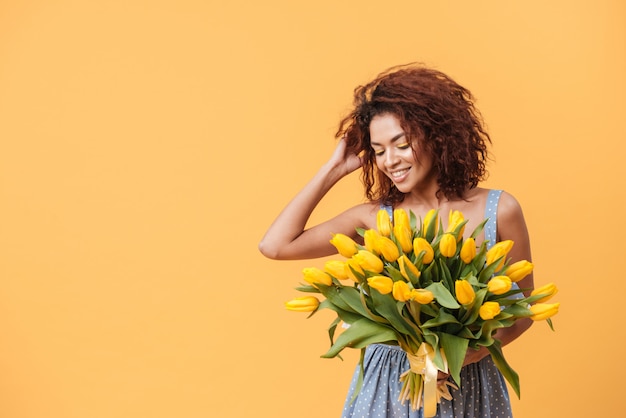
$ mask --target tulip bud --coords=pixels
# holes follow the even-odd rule
[[[425,305],[431,303],[434,299],[434,295],[431,291],[424,289],[414,289],[412,290],[411,291],[411,299],[416,301],[421,304]]]
[[[512,281],[509,277],[502,275],[498,275],[500,276],[495,276],[491,278],[487,284],[488,291],[496,295],[501,295],[507,292],[511,289],[512,285]]]
[[[460,257],[465,264],[470,264],[476,256],[476,244],[474,238],[470,237],[465,240],[462,245],[460,253]]]
[[[356,283],[360,283],[360,279],[354,274],[353,270],[357,273],[363,275],[364,275],[364,271],[363,270],[360,266],[357,261],[352,258],[347,260],[346,261],[346,273],[348,277]]]
[[[377,212],[377,228],[379,233],[383,236],[389,237],[391,232],[391,223],[390,219],[389,214],[386,210],[382,209]]]
[[[393,283],[392,296],[397,300],[401,302],[405,302],[411,299],[411,290],[406,282],[402,281],[403,280],[398,280]]]
[[[323,271],[314,267],[309,268],[304,268],[302,272],[303,272],[304,280],[310,284],[314,286],[319,283],[329,286],[332,284],[332,280],[330,276]]]
[[[388,262],[393,262],[397,260],[400,254],[397,245],[389,238],[379,235],[376,240],[375,243],[376,252],[380,253]]]
[[[295,311],[300,312],[312,312],[316,310],[319,306],[320,302],[316,297],[310,296],[301,296],[303,297],[298,297],[284,304],[287,310]]]
[[[402,255],[402,256],[398,258],[399,268],[400,266],[400,271],[402,275],[407,281],[411,281],[409,274],[409,272],[412,273],[415,278],[420,278],[421,273],[414,264],[410,261],[406,255]]]
[[[357,244],[354,240],[346,235],[338,233],[340,234],[333,234],[333,238],[329,241],[338,251],[341,255],[347,258],[352,256],[357,253],[358,249]]]
[[[444,257],[453,257],[456,252],[456,238],[452,234],[448,233],[444,233],[441,237],[439,244],[439,249],[441,253]]]
[[[507,256],[513,245],[513,241],[509,240],[505,240],[497,243],[492,246],[487,252],[486,257],[486,264],[489,266],[499,258],[502,257],[501,261],[498,264],[496,271],[499,271],[503,266],[505,262]]]
[[[434,209],[430,209],[427,213],[424,218],[423,223],[423,236],[426,236],[431,224],[433,224],[433,235],[434,237],[437,233],[439,221],[438,212]]]
[[[522,260],[517,262],[510,265],[506,270],[505,274],[510,277],[513,282],[517,282],[521,280],[528,275],[533,271],[534,266],[530,261]]]
[[[559,309],[560,303],[548,304],[542,303],[538,303],[533,305],[529,308],[533,313],[533,314],[530,318],[535,321],[547,319],[557,314]]]
[[[326,262],[324,268],[325,272],[329,274],[339,280],[345,280],[349,278],[346,270],[347,268],[345,262],[335,260],[331,260]]]
[[[540,303],[545,302],[548,300],[558,292],[558,289],[554,283],[549,283],[545,285],[535,289],[531,292],[531,296],[546,294],[544,297],[536,301],[536,303]]]
[[[423,238],[419,237],[414,239],[413,243],[413,247],[414,253],[418,256],[422,251],[426,251],[422,259],[422,263],[426,265],[431,263],[434,258],[434,252],[432,247],[428,241]]]
[[[384,276],[374,276],[367,279],[368,285],[372,288],[376,289],[382,294],[388,294],[392,292],[394,282],[391,278]]]
[[[479,309],[479,316],[484,320],[488,320],[492,319],[498,315],[501,311],[500,305],[494,301],[488,301],[483,304]]]
[[[369,229],[364,232],[364,245],[367,250],[374,253],[378,253],[377,249],[376,248],[376,240],[381,236],[376,230],[372,229]]]
[[[403,252],[408,253],[412,250],[412,231],[407,213],[402,209],[395,209],[394,212],[394,224],[393,229],[394,235],[400,246]]]
[[[450,211],[449,217],[448,228],[446,232],[452,233],[464,222],[464,218],[463,214],[459,211],[455,210],[456,211]],[[457,241],[461,240],[463,236],[465,228],[465,225],[462,226],[457,236]]]
[[[455,291],[457,300],[463,305],[469,305],[474,301],[475,297],[475,292],[471,284],[466,280],[456,280],[455,285]]]
[[[368,251],[364,250],[360,250],[352,257],[358,264],[362,269],[370,271],[375,273],[379,273],[383,271],[384,265],[381,259],[372,253]]]

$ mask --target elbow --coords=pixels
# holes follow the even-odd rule
[[[259,250],[261,254],[270,259],[276,260],[279,259],[279,253],[278,248],[274,247],[263,240],[258,244],[258,250]]]

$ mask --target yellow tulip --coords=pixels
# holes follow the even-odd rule
[[[401,302],[405,302],[411,299],[411,290],[406,282],[402,281],[403,280],[399,280],[393,283],[392,295],[395,299]]]
[[[465,220],[463,215],[460,211],[454,210],[456,211],[450,211],[449,217],[448,228],[446,232],[453,233],[461,223]],[[465,228],[465,224],[460,230],[457,237],[457,241],[461,240],[463,236]]]
[[[530,262],[526,260],[522,260],[512,264],[506,269],[505,274],[510,277],[513,282],[517,282],[523,279],[533,271],[534,265]]]
[[[298,297],[290,301],[285,303],[285,308],[292,311],[303,312],[311,312],[316,310],[319,306],[320,302],[316,297],[310,296],[301,296],[303,297]]]
[[[374,254],[368,251],[364,250],[359,250],[352,258],[356,261],[361,268],[375,273],[379,273],[383,271],[384,265],[381,259]]]
[[[448,233],[444,233],[441,237],[439,244],[439,249],[441,253],[444,257],[453,257],[456,252],[457,247],[456,244],[456,238],[452,234]]]
[[[434,294],[430,291],[425,289],[414,289],[412,290],[411,291],[411,300],[414,300],[421,304],[428,304],[432,302],[434,298]]]
[[[474,238],[470,237],[465,240],[462,245],[460,253],[460,257],[465,264],[470,264],[476,256],[476,244]]]
[[[538,303],[533,305],[529,309],[534,313],[530,318],[535,321],[548,319],[558,313],[560,303],[548,304],[542,303]]]
[[[545,302],[548,300],[558,292],[558,289],[554,283],[549,283],[545,285],[535,289],[531,292],[531,296],[532,296],[544,294],[547,295],[536,301],[536,303],[540,303]]]
[[[364,245],[367,250],[371,252],[378,253],[376,249],[376,240],[381,236],[376,230],[372,229],[367,229],[369,230],[366,230],[363,237],[364,239]]]
[[[376,289],[382,294],[388,294],[392,292],[393,288],[393,281],[391,278],[384,276],[374,276],[367,279],[368,285],[372,288]]]
[[[400,255],[397,245],[389,238],[380,235],[376,238],[375,245],[376,252],[381,254],[388,262],[393,262],[397,260]]]
[[[419,256],[422,251],[426,251],[422,259],[422,263],[426,265],[431,263],[434,258],[434,252],[432,247],[428,241],[422,237],[414,238],[413,245],[414,253]]]
[[[500,270],[503,266],[505,262],[507,256],[513,245],[513,241],[509,240],[504,240],[506,241],[501,241],[492,246],[487,252],[486,257],[486,261],[487,265],[491,265],[494,261],[501,257],[503,257],[501,261],[498,264],[496,271]]]
[[[353,270],[362,275],[365,273],[356,260],[352,259],[348,259],[346,262],[346,273],[348,277],[349,278],[355,282],[358,283],[360,282],[359,278],[354,274]]]
[[[402,255],[402,256],[398,258],[398,261],[401,273],[404,278],[409,281],[411,280],[408,271],[410,271],[415,277],[420,278],[421,273],[414,264],[410,261],[406,255]]]
[[[403,251],[403,252],[407,253],[412,250],[412,231],[409,218],[405,210],[401,209],[395,209],[394,212],[394,224],[393,229],[394,235],[399,244]]]
[[[423,222],[424,236],[430,225],[430,224],[434,222],[434,235],[438,234],[437,233],[439,221],[438,212],[434,209],[430,209],[427,213],[424,218]]]
[[[329,286],[332,284],[332,279],[328,274],[321,270],[312,266],[311,268],[305,268],[302,270],[305,281],[314,286],[319,283]]]
[[[512,285],[512,281],[509,277],[502,275],[498,275],[500,276],[495,276],[490,279],[487,285],[488,291],[496,295],[501,295],[507,292],[511,289]]]
[[[488,320],[492,319],[498,315],[501,311],[500,304],[494,301],[488,301],[483,304],[479,309],[479,316],[484,320]]]
[[[386,210],[382,209],[377,212],[377,228],[379,233],[383,236],[389,237],[391,232],[391,223],[390,219],[389,214]]]
[[[337,233],[339,234],[333,234],[333,238],[329,241],[338,251],[341,255],[347,258],[352,256],[357,253],[358,249],[357,244],[353,239],[344,234]]]
[[[457,299],[462,305],[466,305],[470,304],[474,301],[475,297],[475,292],[471,284],[466,280],[456,280],[455,285],[455,291]]]
[[[338,279],[339,280],[345,280],[349,278],[347,271],[346,262],[336,260],[326,261],[324,268],[325,272]]]

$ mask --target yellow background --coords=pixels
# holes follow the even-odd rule
[[[331,154],[337,121],[350,108],[352,89],[392,65],[418,60],[442,70],[473,91],[495,142],[487,187],[503,188],[514,194],[524,207],[531,234],[537,283],[557,282],[562,305],[554,333],[542,322],[505,350],[508,359],[521,376],[522,400],[512,400],[516,417],[617,417],[626,405],[619,393],[623,383],[624,264],[626,59],[626,7],[622,1],[330,1],[212,1],[208,0],[1,1],[0,5],[0,418],[338,417],[357,356],[346,352],[345,361],[319,359],[328,346],[326,328],[332,317],[324,311],[310,319],[284,310],[283,302],[294,297],[302,267],[322,265],[322,261],[277,262],[262,258],[255,246],[279,210]],[[358,175],[339,183],[313,216],[319,221],[362,200]]]

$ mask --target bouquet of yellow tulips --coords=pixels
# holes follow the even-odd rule
[[[401,402],[409,401],[414,410],[424,405],[424,416],[434,416],[441,397],[451,399],[448,387],[437,387],[438,370],[450,374],[456,384],[460,385],[460,373],[468,348],[479,349],[482,345],[488,349],[497,367],[519,396],[519,377],[504,359],[500,342],[492,336],[497,329],[511,326],[519,318],[546,320],[552,329],[551,317],[558,312],[559,303],[544,303],[558,291],[553,283],[534,289],[528,298],[513,284],[532,272],[533,264],[525,260],[510,264],[507,256],[514,243],[510,240],[499,242],[488,249],[485,241],[478,249],[474,240],[482,230],[487,220],[483,221],[467,239],[463,238],[466,221],[461,212],[451,211],[447,230],[443,230],[437,211],[431,210],[419,224],[416,215],[397,208],[391,221],[388,211],[380,210],[377,216],[377,229],[357,230],[363,238],[364,246],[342,234],[333,235],[331,242],[345,259],[326,262],[323,269],[312,267],[303,269],[305,285],[298,287],[298,291],[324,295],[323,301],[312,295],[300,297],[286,303],[286,309],[313,313],[322,308],[332,309],[338,315],[328,328],[332,347],[321,357],[334,358],[346,347],[362,349],[361,367],[365,346],[375,343],[399,345],[407,354],[410,367],[402,376]],[[335,338],[337,327],[342,321],[350,326]]]

